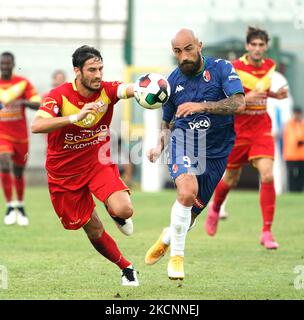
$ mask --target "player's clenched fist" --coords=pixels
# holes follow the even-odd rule
[[[79,122],[80,121],[84,119],[85,119],[88,114],[96,114],[100,112],[106,112],[107,110],[107,105],[105,105],[100,101],[98,102],[93,102],[85,104],[78,114],[77,117]]]

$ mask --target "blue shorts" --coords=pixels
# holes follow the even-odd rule
[[[206,159],[205,164],[205,171],[201,174],[196,176],[198,183],[198,192],[196,200],[192,208],[192,212],[196,214],[200,214],[207,205],[212,196],[215,189],[222,177],[226,168],[227,162],[227,157],[223,157],[225,158]],[[187,166],[187,162],[185,165],[175,164],[168,164],[170,174],[172,179],[174,180],[180,175],[185,173],[189,173]]]
[[[204,132],[196,131],[186,132],[182,130],[176,130],[172,135],[167,150],[168,160],[168,166],[171,177],[174,181],[180,175],[186,173],[194,175],[197,177],[198,185],[199,188],[196,200],[192,210],[195,214],[199,214],[207,205],[213,194],[216,187],[223,175],[227,164],[228,156],[216,157],[208,157],[206,139]],[[234,143],[229,141],[226,147],[230,150]]]

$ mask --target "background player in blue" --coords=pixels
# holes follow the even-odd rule
[[[202,56],[202,44],[194,34],[192,30],[182,28],[171,41],[172,47],[178,66],[170,75],[168,79],[172,92],[169,101],[163,106],[163,118],[158,146],[148,151],[147,156],[151,162],[155,162],[168,143],[169,162],[168,167],[177,189],[177,198],[172,207],[170,227],[164,229],[158,240],[148,251],[145,258],[145,262],[150,265],[155,263],[166,253],[171,242],[170,259],[168,265],[168,278],[173,279],[184,279],[184,269],[183,265],[185,241],[188,228],[192,226],[196,216],[205,208],[224,172],[228,156],[233,146],[235,135],[233,127],[233,113],[243,111],[245,106],[243,87],[239,78],[230,62],[225,60]],[[172,120],[175,121],[172,128]]]

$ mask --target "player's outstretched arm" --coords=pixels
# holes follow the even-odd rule
[[[101,111],[100,108],[103,108],[99,104],[94,102],[95,103],[91,103],[85,104],[78,114],[74,114],[69,116],[59,117],[48,117],[46,118],[36,114],[31,124],[31,129],[32,133],[48,133],[59,129],[67,125],[83,120],[89,113],[95,114]]]
[[[150,162],[156,162],[159,157],[166,146],[167,145],[170,134],[170,123],[166,122],[167,121],[162,121],[161,125],[160,132],[158,140],[158,145],[154,148],[149,149],[146,154],[147,157]]]
[[[191,114],[203,112],[209,112],[207,113],[226,115],[243,112],[245,108],[245,100],[244,95],[240,93],[241,94],[236,94],[224,99],[218,101],[200,102],[188,102],[181,104],[178,108],[176,113],[176,117],[185,117]]]
[[[123,99],[127,99],[133,97],[134,97],[134,84],[132,83],[122,83],[118,86],[117,93],[118,98]]]

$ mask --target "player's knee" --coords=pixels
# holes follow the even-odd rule
[[[6,157],[0,157],[0,168],[1,172],[6,173],[10,172],[10,162],[8,158]]]
[[[239,181],[240,177],[239,175],[229,175],[225,177],[224,181],[226,184],[227,185],[231,188],[232,188],[236,187]]]
[[[183,189],[185,190],[180,190],[178,193],[178,201],[183,205],[188,207],[193,205],[195,201],[197,194],[198,193],[193,190],[189,190]]]
[[[261,179],[262,183],[270,183],[274,181],[274,177],[272,172],[268,172],[266,173],[265,173],[261,175]]]
[[[14,175],[17,179],[21,179],[23,176],[24,168],[22,167],[14,167],[13,169]]]
[[[129,203],[124,203],[126,204],[122,204],[114,211],[116,216],[122,219],[127,219],[131,217],[132,217],[133,213],[133,208],[131,204]]]
[[[93,240],[95,239],[99,239],[104,231],[103,227],[98,225],[98,226],[87,228],[84,229],[89,239]]]

